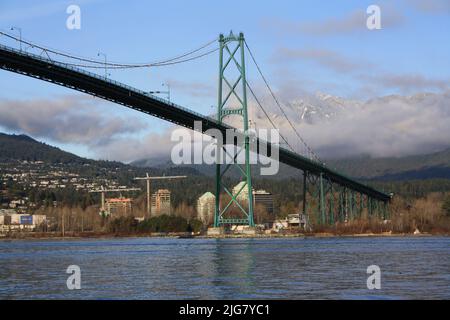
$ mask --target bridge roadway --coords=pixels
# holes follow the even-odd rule
[[[58,62],[2,45],[0,45],[0,68],[9,71],[46,81],[79,91],[137,110],[187,128],[193,129],[194,121],[201,121],[203,132],[211,128],[219,129],[225,137],[226,129],[234,129],[226,124],[220,124],[216,120],[154,96],[148,94],[143,91],[87,71]],[[390,201],[390,196],[371,187],[354,180],[329,168],[322,164],[295,153],[280,146],[279,155],[279,161],[293,167],[318,176],[322,173],[322,177],[340,185],[380,201],[386,202]]]

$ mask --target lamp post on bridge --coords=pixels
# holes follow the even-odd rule
[[[101,56],[105,57],[104,58],[105,68],[105,80],[108,76],[107,67],[107,55],[104,53],[100,52],[96,55],[100,57]]]
[[[17,32],[18,30],[19,35],[19,39],[20,51],[22,51],[22,29],[19,27],[12,26],[10,29],[12,31],[16,30]]]

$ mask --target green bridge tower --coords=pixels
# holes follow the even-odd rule
[[[218,227],[231,224],[237,224],[254,226],[252,185],[250,161],[250,138],[246,133],[243,141],[238,142],[233,154],[231,154],[227,151],[225,141],[221,147],[230,158],[234,159],[233,163],[223,163],[224,169],[222,170],[220,162],[216,163],[216,190],[214,226]],[[242,118],[243,126],[243,131],[247,133],[249,128],[248,123],[249,123],[247,107],[247,87],[245,67],[245,40],[242,32],[236,37],[231,31],[229,36],[220,35],[219,40],[220,49],[219,54],[218,110],[217,115],[217,119],[221,124],[226,116],[238,116]],[[241,179],[240,188],[233,193],[224,183],[224,175],[231,167],[235,167],[240,171]],[[225,206],[221,207],[221,193],[224,192],[230,197]],[[242,151],[245,153],[245,164],[241,165],[236,160]],[[237,77],[232,83],[226,78]]]

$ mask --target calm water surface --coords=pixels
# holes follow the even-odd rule
[[[207,299],[402,299],[437,298],[450,299],[450,237],[419,237],[415,238],[335,238],[309,239],[182,239],[148,238],[40,241],[0,241],[0,299]],[[67,277],[66,270],[69,265],[78,265],[81,269],[81,290],[68,290],[66,284]],[[366,268],[374,264],[381,268],[381,290],[368,290],[366,285],[367,277]]]

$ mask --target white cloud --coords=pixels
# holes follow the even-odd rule
[[[110,140],[124,135],[136,133],[144,129],[147,126],[141,121],[136,118],[117,117],[98,106],[98,100],[94,100],[90,97],[74,96],[65,96],[60,98],[44,100],[6,100],[0,101],[0,126],[15,132],[22,132],[37,138],[49,139],[57,142],[64,143],[80,144],[85,145],[91,148],[108,144]]]
[[[366,68],[370,65],[367,63],[357,62],[353,59],[350,59],[342,55],[335,51],[324,49],[301,49],[279,48],[274,54],[272,58],[272,62],[280,63],[287,62],[291,63],[301,61],[311,61],[316,63],[321,66],[328,68],[336,72],[350,72],[364,68]]]
[[[366,26],[366,18],[367,20],[366,8],[360,8],[339,17],[334,16],[318,21],[301,22],[281,20],[272,18],[267,18],[262,21],[262,25],[267,28],[284,33],[295,34],[304,34],[312,36],[324,36],[347,35],[364,32],[369,32]],[[382,15],[382,29],[389,29],[402,25],[405,19],[403,15],[397,11],[391,4],[381,5]]]
[[[429,0],[425,1],[421,0],[408,0],[406,5],[411,5],[417,10],[423,13],[432,14],[450,14],[450,1],[446,0]]]
[[[331,96],[322,95],[322,99],[303,99],[303,105],[298,102],[292,103],[292,108],[285,108],[291,121],[310,146],[323,157],[341,157],[365,154],[376,157],[389,156],[397,156],[428,153],[450,147],[450,108],[450,90],[443,93],[418,94],[411,96],[390,96],[372,99],[365,102],[361,101],[353,101]],[[269,110],[269,115],[280,129],[282,127],[282,134],[287,137],[291,145],[298,146],[297,139],[293,131],[276,106],[272,106]],[[312,122],[301,120],[301,114],[305,105],[316,114],[322,110],[330,114],[335,111],[329,118],[322,115]],[[272,127],[263,115],[258,122],[258,127]]]
[[[450,90],[442,93],[419,94],[411,96],[390,96],[372,99],[365,102],[344,99],[327,95],[320,95],[312,98],[305,95],[300,99],[291,100],[291,108],[285,107],[287,114],[305,141],[324,158],[366,154],[376,157],[427,153],[450,147],[450,108]],[[127,162],[149,158],[169,157],[171,150],[175,143],[170,141],[171,133],[177,127],[172,125],[160,133],[137,134],[146,127],[142,122],[131,117],[117,117],[106,114],[89,99],[70,96],[54,100],[20,101],[0,101],[0,125],[12,131],[28,134],[36,138],[87,147],[97,158]],[[301,145],[276,105],[267,96],[262,99],[269,116],[288,140],[290,144],[299,150]],[[315,106],[332,116],[322,116],[311,122],[300,120],[304,105]],[[254,103],[250,103],[249,117],[256,120],[257,128],[273,128],[262,112]],[[284,102],[285,95],[280,95]],[[303,101],[303,105],[298,102]]]

